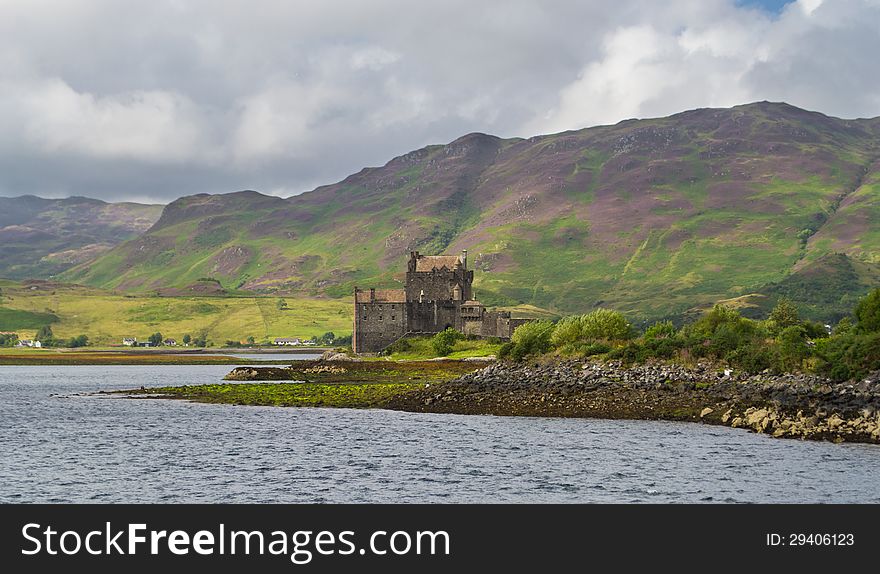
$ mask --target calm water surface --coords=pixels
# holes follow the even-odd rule
[[[165,400],[70,396],[76,393],[164,384],[197,384],[218,382],[231,366],[152,366],[0,367],[0,502],[776,502],[880,502],[880,447],[778,440],[734,429],[679,423],[414,414],[398,412],[207,405]]]

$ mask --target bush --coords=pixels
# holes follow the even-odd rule
[[[408,339],[403,338],[396,341],[387,347],[384,354],[388,354],[401,353],[411,350],[412,345]]]
[[[855,309],[854,313],[857,320],[856,328],[859,332],[866,333],[871,333],[880,332],[880,287],[860,300]]]
[[[728,355],[728,362],[732,365],[750,374],[757,374],[769,369],[775,369],[779,362],[775,346],[765,344],[762,342],[753,342],[748,345],[738,349]]]
[[[880,370],[880,332],[864,334],[852,333],[844,336],[834,337],[817,342],[817,353],[823,361],[821,370],[836,381],[842,381],[862,378],[875,371]]]
[[[790,326],[781,331],[777,339],[779,356],[779,370],[785,372],[801,369],[804,360],[810,355],[810,349],[807,344],[807,334],[805,329],[801,326]]]
[[[582,338],[587,339],[622,340],[627,340],[632,338],[633,334],[633,328],[622,313],[616,311],[605,309],[598,309],[581,317],[582,329]]]
[[[0,334],[0,347],[11,347],[16,345],[19,339],[18,335],[14,333],[7,334]]]
[[[512,347],[504,355],[518,361],[529,355],[540,354],[548,352],[551,348],[551,338],[555,325],[549,321],[539,320],[523,324],[516,329],[513,334],[511,340]]]
[[[630,340],[633,335],[633,328],[622,313],[606,309],[598,309],[588,314],[579,316],[572,316],[564,318],[557,323],[551,336],[551,343],[553,347],[558,349],[578,342],[604,340],[608,341],[619,340]]]
[[[663,321],[659,322],[656,322],[647,329],[644,335],[645,340],[663,339],[672,337],[676,335],[677,331],[671,321]]]
[[[431,345],[436,355],[441,357],[449,355],[452,351],[456,341],[465,338],[462,334],[450,327],[434,335],[431,340]]]
[[[75,348],[88,346],[89,340],[87,336],[83,334],[76,337],[72,337],[67,343],[68,348]]]

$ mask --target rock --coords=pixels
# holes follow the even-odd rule
[[[705,407],[700,413],[700,417],[701,419],[710,414],[715,410],[709,407]]]
[[[740,417],[735,417],[731,422],[731,426],[734,428],[738,428],[742,426],[743,424],[743,419]]]
[[[733,410],[734,409],[729,409],[722,415],[721,420],[721,422],[726,424],[731,418]]]
[[[767,409],[753,409],[751,408],[746,411],[746,424],[751,427],[757,427],[768,416],[769,412]]]

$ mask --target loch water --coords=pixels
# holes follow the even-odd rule
[[[743,430],[689,423],[421,414],[375,410],[258,407],[200,404],[170,400],[93,395],[95,391],[157,386],[219,382],[232,366],[140,366],[2,366],[0,372],[0,502],[199,502],[222,503],[259,502],[562,502],[683,503],[687,502],[880,503],[880,446],[841,444],[774,439]]]

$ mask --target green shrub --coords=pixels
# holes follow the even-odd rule
[[[801,369],[804,360],[810,355],[810,349],[807,343],[807,333],[803,326],[796,325],[785,328],[777,337],[778,347],[779,370],[785,372]]]
[[[768,318],[770,332],[775,335],[790,327],[800,325],[799,310],[787,297],[782,297],[771,312]]]
[[[436,355],[441,357],[449,355],[452,351],[456,341],[465,338],[462,334],[450,327],[434,335],[431,340],[431,345]]]
[[[548,321],[540,320],[526,323],[518,327],[514,332],[511,339],[511,348],[505,352],[507,356],[518,361],[527,356],[544,353],[548,352],[551,348],[551,337],[554,330],[554,324]]]
[[[876,289],[860,300],[855,309],[854,313],[857,320],[856,328],[859,332],[868,333],[880,332],[880,288]]]
[[[598,309],[585,315],[566,317],[559,321],[554,328],[550,339],[552,347],[559,349],[576,343],[602,340],[609,341],[630,340],[633,335],[633,328],[622,313],[606,309]]]
[[[384,354],[390,355],[397,353],[403,353],[408,351],[412,349],[412,345],[410,341],[405,338],[401,338],[396,341],[390,345],[386,348]]]
[[[866,334],[852,333],[843,336],[826,339],[817,342],[817,353],[823,361],[821,370],[836,381],[842,381],[862,378],[875,371],[880,370],[880,332]]]
[[[672,322],[670,321],[660,321],[662,322],[657,322],[652,325],[645,331],[644,340],[664,339],[672,337],[676,335],[677,331]]]

